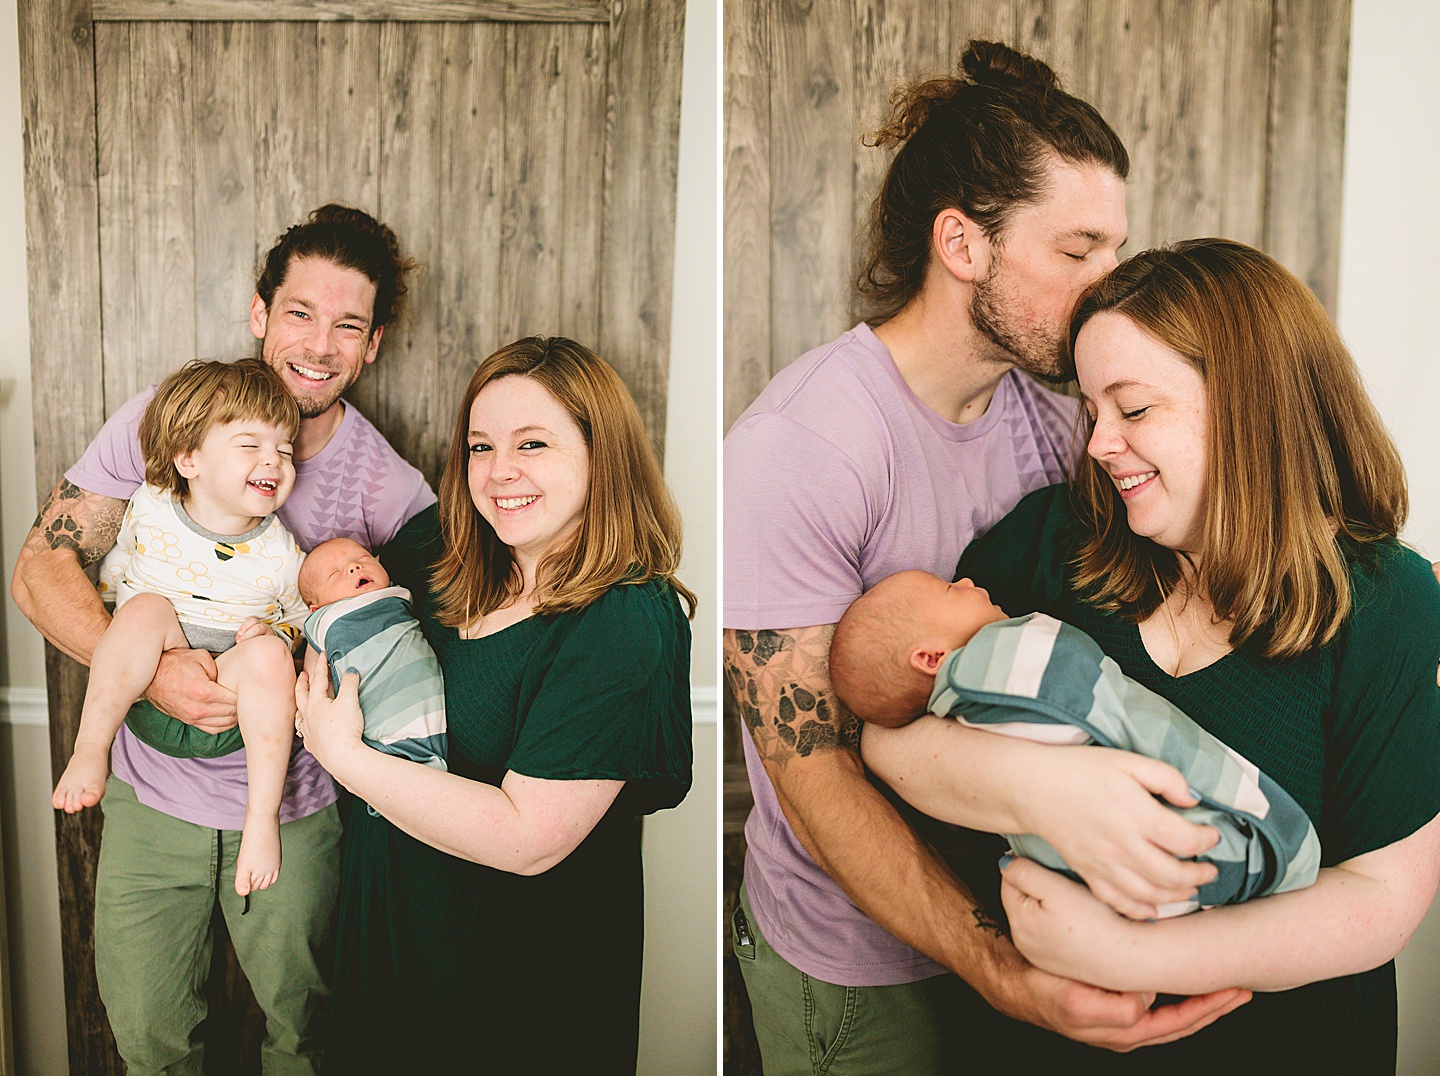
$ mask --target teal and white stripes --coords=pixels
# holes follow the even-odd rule
[[[342,674],[352,669],[360,673],[359,698],[364,717],[363,740],[373,748],[446,770],[446,733],[444,687],[439,663],[409,608],[410,593],[402,587],[388,587],[323,606],[307,617],[304,627],[307,642],[326,657],[337,692]]]
[[[1217,828],[1221,841],[1200,858],[1219,867],[1217,879],[1200,889],[1198,902],[1161,907],[1161,915],[1173,915],[1311,885],[1319,868],[1320,844],[1308,817],[1290,795],[1243,757],[1204,730],[1171,703],[1125,676],[1088,635],[1045,614],[1033,614],[984,626],[967,645],[948,655],[938,674],[929,709],[970,726],[1050,744],[1093,744],[1125,750],[1165,761],[1180,770],[1202,802],[1180,812],[1192,821]],[[1035,835],[1007,835],[1015,852],[1070,874],[1061,857],[1044,841]]]

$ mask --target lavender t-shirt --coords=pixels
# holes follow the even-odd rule
[[[1012,370],[1002,378],[984,415],[964,425],[948,422],[924,405],[907,385],[885,347],[863,322],[836,340],[806,354],[776,376],[727,434],[724,449],[724,627],[736,630],[782,629],[835,623],[854,599],[885,576],[918,568],[949,579],[965,546],[1006,514],[1027,492],[1064,479],[1075,446],[1077,404]],[[916,982],[945,970],[868,919],[803,849],[787,823],[749,736],[742,737],[755,805],[747,822],[746,888],[759,928],[776,951],[800,971],[846,987]]]
[[[408,519],[437,500],[419,471],[403,460],[353,405],[346,405],[340,425],[320,454],[297,463],[294,491],[277,513],[305,551],[332,537],[350,537],[372,550],[389,540]],[[178,759],[151,748],[122,726],[111,752],[112,768],[117,777],[134,786],[139,801],[170,816],[209,828],[241,829],[248,790],[244,750],[213,759]],[[113,414],[65,478],[85,491],[127,501],[144,480],[144,464],[137,437],[140,419],[155,390],[153,385],[125,403]],[[335,801],[337,792],[331,778],[297,742],[292,755],[280,811],[281,824],[308,816]]]

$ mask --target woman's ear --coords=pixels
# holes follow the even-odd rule
[[[935,677],[944,658],[948,651],[928,649],[921,647],[916,647],[910,653],[910,666],[921,673],[929,677]]]
[[[988,270],[991,254],[990,241],[981,227],[958,208],[951,207],[941,211],[935,219],[932,229],[932,244],[938,263],[952,276],[959,280],[972,283],[983,278]]]

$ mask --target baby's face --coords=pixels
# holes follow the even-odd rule
[[[389,576],[376,558],[351,539],[339,538],[322,543],[308,554],[300,572],[300,587],[302,595],[312,609],[367,591],[382,589],[390,585]]]
[[[984,625],[1008,618],[1005,612],[991,602],[988,593],[967,578],[950,584],[935,576],[930,576],[916,587],[915,599],[919,610],[926,618],[936,646],[949,650],[965,645]]]

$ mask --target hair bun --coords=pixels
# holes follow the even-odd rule
[[[961,67],[972,83],[1004,90],[1044,93],[1057,89],[1059,85],[1058,78],[1048,65],[998,42],[979,40],[971,40],[961,59]]]

